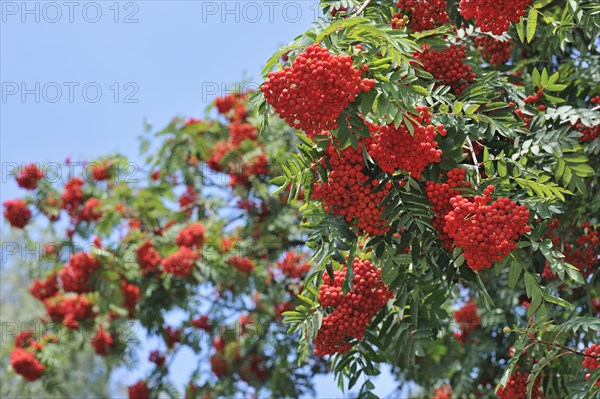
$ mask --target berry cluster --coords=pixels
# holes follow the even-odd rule
[[[95,181],[102,181],[107,180],[111,177],[110,170],[110,164],[105,161],[98,164],[94,164],[92,167],[92,176]]]
[[[331,142],[326,152],[328,161],[325,165],[329,172],[328,180],[324,182],[315,182],[312,198],[322,202],[325,211],[337,215],[344,216],[347,222],[357,226],[360,232],[366,232],[372,235],[381,235],[390,230],[386,220],[380,218],[384,208],[378,206],[388,193],[392,186],[390,182],[385,183],[383,188],[376,192],[371,191],[380,184],[378,180],[371,180],[366,169],[363,158],[362,141],[357,150],[352,147],[348,147],[339,153]]]
[[[599,262],[598,255],[600,252],[600,232],[592,228],[591,224],[587,222],[582,223],[579,235],[574,233],[573,228],[569,227],[564,232],[558,232],[558,220],[555,219],[549,224],[546,236],[550,238],[554,246],[562,251],[565,256],[564,260],[576,267],[585,278],[594,273]],[[542,276],[549,279],[556,278],[547,265]]]
[[[229,132],[231,140],[231,144],[235,147],[237,147],[245,140],[256,140],[257,136],[257,130],[255,126],[249,123],[244,123],[234,122],[229,125]]]
[[[32,163],[27,165],[19,171],[15,178],[19,186],[28,190],[34,190],[37,186],[38,183],[44,176],[43,172],[34,164]]]
[[[524,103],[528,104],[535,103],[540,101],[544,93],[542,89],[539,89],[536,93],[532,95],[529,95],[523,99]]]
[[[315,353],[321,356],[349,351],[353,344],[352,339],[359,340],[363,337],[371,318],[376,315],[389,299],[393,298],[393,294],[383,282],[381,278],[381,271],[375,268],[371,261],[355,258],[352,265],[354,276],[352,283],[354,288],[344,296],[342,292],[342,285],[346,275],[346,269],[335,271],[333,282],[326,273],[319,293],[319,301],[323,307],[334,309],[324,318],[322,325],[314,341],[315,345]]]
[[[413,32],[420,32],[425,30],[429,30],[442,25],[450,19],[446,12],[447,0],[399,0],[397,3],[398,8],[405,14],[409,15],[409,26]]]
[[[71,216],[76,216],[77,211],[79,207],[83,201],[83,194],[82,187],[84,183],[83,179],[76,177],[74,177],[65,184],[64,190],[61,196],[62,202],[62,208],[68,211]]]
[[[133,284],[129,283],[123,278],[121,281],[121,292],[123,296],[123,306],[128,312],[129,317],[132,318],[135,311],[136,306],[139,301],[141,297],[141,293],[139,287]]]
[[[402,29],[406,26],[410,18],[406,15],[403,16],[403,15],[399,13],[395,13],[392,17],[390,21],[390,25],[393,29],[397,30]]]
[[[150,352],[148,360],[153,363],[155,363],[157,367],[161,367],[165,365],[166,360],[165,356],[158,350],[154,350]]]
[[[89,282],[92,273],[102,266],[101,262],[84,252],[79,252],[71,256],[68,263],[60,270],[59,274],[63,290],[66,292],[84,293],[90,291]]]
[[[290,278],[295,279],[293,278],[299,279],[303,278],[306,273],[310,270],[310,263],[304,262],[304,258],[302,255],[292,251],[286,253],[283,259],[277,262],[278,268],[286,275]]]
[[[128,387],[128,398],[131,399],[149,399],[150,396],[150,392],[145,382],[141,380],[139,380],[136,384],[129,386]]]
[[[525,13],[526,8],[533,0],[461,0],[460,5],[460,14],[467,20],[475,18],[475,24],[479,27],[482,32],[490,32],[496,35],[500,35],[507,31],[511,22],[518,23],[521,18]]]
[[[181,342],[182,338],[182,331],[180,328],[176,328],[169,326],[167,326],[165,330],[165,341],[167,348],[172,349],[176,343],[177,343]]]
[[[529,375],[517,370],[516,372],[512,373],[507,382],[505,387],[500,387],[497,392],[498,399],[525,399],[530,397],[527,394],[527,380]],[[533,399],[544,399],[544,394],[540,391],[539,384],[539,380],[535,380],[530,398]]]
[[[181,230],[176,238],[177,245],[192,248],[201,248],[204,243],[206,230],[204,226],[200,222],[196,222],[187,226]]]
[[[477,196],[471,201],[459,195],[449,199],[453,209],[444,218],[446,222],[444,230],[457,246],[462,248],[466,264],[475,271],[492,266],[493,262],[500,261],[514,249],[516,245],[515,241],[521,236],[532,229],[528,224],[529,212],[524,206],[519,206],[508,198],[502,197],[488,205],[492,200],[491,194],[494,190],[494,186],[489,185],[484,191],[484,196]]]
[[[63,296],[58,295],[45,300],[44,303],[47,313],[54,322],[60,322],[66,327],[72,329],[77,329],[79,326],[79,322],[94,317],[95,313],[93,312],[92,305],[87,298],[81,295],[65,297]]]
[[[588,142],[594,140],[600,136],[600,125],[592,126],[586,126],[580,122],[579,122],[572,126],[582,134],[579,138],[579,142]]]
[[[352,102],[360,91],[367,92],[374,87],[376,81],[361,78],[362,71],[352,66],[352,57],[331,54],[327,48],[323,48],[318,44],[314,44],[307,47],[305,51],[299,54],[293,62],[291,67],[286,67],[282,70],[269,73],[268,80],[260,87],[267,101],[284,120],[292,127],[303,130],[310,137],[325,131],[337,128],[336,121],[343,110]]]
[[[210,321],[209,317],[207,315],[203,315],[198,317],[191,320],[191,324],[195,327],[201,329],[205,331],[209,331],[211,330]]]
[[[255,263],[249,258],[244,256],[237,256],[237,255],[232,257],[227,260],[227,264],[234,267],[239,270],[245,273],[249,273],[253,271],[256,267]]]
[[[506,41],[501,41],[489,36],[482,36],[474,38],[477,49],[484,58],[492,65],[501,65],[505,63],[510,59],[513,45],[513,41],[510,39]]]
[[[432,395],[431,399],[452,399],[452,389],[450,385],[442,385],[444,386],[437,387],[434,392],[433,397]]]
[[[411,173],[413,178],[420,179],[422,173],[429,163],[440,163],[442,152],[435,141],[436,129],[433,125],[424,125],[413,123],[413,135],[403,123],[397,128],[393,125],[379,126],[367,123],[370,131],[374,139],[368,149],[369,155],[376,161],[383,172],[392,174],[399,169]],[[428,124],[430,121],[427,107],[417,107],[422,114],[416,118],[418,122]],[[437,129],[443,137],[446,133],[443,125],[438,125]]]
[[[22,376],[28,381],[34,381],[40,378],[44,372],[46,367],[36,358],[35,354],[23,348],[17,347],[12,350],[10,354],[10,363],[14,371]]]
[[[96,198],[92,197],[87,200],[84,204],[79,215],[79,220],[85,222],[98,221],[102,216],[102,212],[100,208],[102,203]]]
[[[136,250],[138,262],[140,266],[142,274],[147,274],[152,273],[158,271],[158,267],[162,261],[160,254],[156,250],[150,240],[147,240]]]
[[[480,317],[478,313],[478,309],[477,305],[474,301],[470,301],[455,312],[453,316],[454,320],[459,324],[460,328],[460,332],[455,333],[455,337],[464,344],[466,341],[469,334],[474,330],[481,326],[481,321]]]
[[[454,189],[460,187],[471,188],[470,182],[465,182],[466,170],[456,168],[447,172],[447,179],[446,183],[439,183],[431,181],[426,181],[425,189],[427,197],[432,204],[432,210],[436,216],[433,220],[433,224],[438,232],[443,246],[446,250],[451,251],[453,247],[453,240],[443,231],[446,224],[444,216],[454,208],[450,205],[450,199],[455,196],[460,194],[460,191]]]
[[[444,50],[433,50],[427,45],[422,45],[422,52],[418,52],[414,53],[414,57],[422,63],[425,70],[430,73],[443,84],[451,87],[454,93],[458,95],[468,87],[475,79],[475,75],[472,71],[472,68],[464,63],[466,56],[466,46],[449,45],[451,46]]]
[[[15,337],[15,347],[19,347],[24,348],[30,346],[35,346],[36,342],[33,338],[34,334],[34,330],[22,330],[22,331],[18,333]]]
[[[584,350],[585,357],[582,363],[582,367],[591,371],[592,371],[600,367],[600,344],[592,344]],[[589,373],[585,375],[585,379],[589,380],[591,376]],[[597,381],[595,384],[596,388],[600,386],[600,381]]]
[[[31,218],[32,214],[30,210],[24,201],[20,199],[10,199],[12,200],[7,200],[2,204],[6,208],[3,214],[4,216],[12,227],[20,228],[24,228]]]
[[[195,265],[195,261],[200,258],[200,254],[193,251],[190,247],[181,246],[177,252],[164,259],[163,264],[163,270],[176,276],[185,277],[189,277]]]
[[[91,344],[95,351],[98,355],[105,356],[108,354],[109,350],[115,343],[113,339],[109,333],[105,331],[102,327],[99,327],[95,335],[91,340]]]

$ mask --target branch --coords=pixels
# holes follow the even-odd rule
[[[360,15],[370,3],[373,0],[366,0],[357,11],[353,16],[356,17]]]
[[[475,154],[474,148],[472,143],[469,137],[467,136],[466,135],[466,139],[470,152],[475,168],[477,184],[478,186],[480,183],[481,178],[479,170],[479,164]]]

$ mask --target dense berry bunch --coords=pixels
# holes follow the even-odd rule
[[[393,125],[379,126],[367,123],[370,131],[374,139],[368,150],[369,155],[377,162],[383,172],[392,174],[396,171],[401,170],[410,173],[415,180],[421,178],[421,174],[430,163],[440,162],[442,152],[438,147],[435,137],[437,133],[436,128],[432,125],[413,124],[414,131],[412,135],[404,123],[397,128]],[[415,118],[421,123],[429,118],[426,107],[422,107],[421,112],[426,114]],[[437,128],[441,135],[447,134],[442,124]]]
[[[21,187],[30,190],[34,190],[37,186],[38,183],[44,176],[43,172],[34,164],[32,163],[27,165],[19,171],[15,178],[20,188]]]
[[[331,54],[327,48],[323,48],[318,44],[313,44],[306,48],[305,52],[298,54],[291,67],[286,67],[282,70],[269,73],[268,80],[261,86],[261,90],[269,104],[273,106],[277,114],[292,127],[300,129],[310,136],[318,134],[324,131],[337,128],[336,121],[341,113],[350,103],[354,101],[357,94],[371,90],[375,86],[375,81],[361,78],[362,71],[352,66],[352,57]]]
[[[156,250],[150,240],[147,240],[136,250],[138,262],[141,268],[142,274],[147,274],[152,273],[158,271],[158,267],[162,261],[160,254]]]
[[[55,295],[59,291],[58,282],[58,277],[57,273],[53,273],[44,280],[35,279],[33,283],[29,286],[29,291],[33,297],[41,301],[42,301]]]
[[[520,371],[515,371],[509,378],[505,387],[500,387],[497,392],[498,399],[528,399],[527,390],[527,383],[528,375]],[[539,380],[535,380],[530,399],[544,399],[544,394],[540,391],[539,384]]]
[[[463,306],[454,313],[453,317],[456,322],[459,323],[460,328],[460,332],[456,333],[455,337],[463,343],[465,343],[469,334],[474,330],[481,326],[481,321],[480,317],[478,313],[478,309],[477,305],[474,301],[470,301]]]
[[[234,256],[227,260],[228,264],[243,272],[248,273],[253,271],[256,267],[255,263],[249,258],[244,256]]]
[[[193,205],[198,199],[198,195],[193,186],[188,185],[185,192],[182,193],[178,200],[179,204],[182,209],[187,209],[187,215],[190,216],[193,210]]]
[[[176,238],[177,245],[192,248],[201,248],[204,242],[206,230],[204,226],[200,222],[196,222],[187,226],[181,230]]]
[[[92,305],[87,298],[81,295],[65,297],[59,295],[45,300],[44,303],[47,313],[54,322],[60,322],[68,328],[75,329],[79,327],[79,322],[91,318],[95,316]]]
[[[437,387],[434,392],[434,394],[431,399],[452,399],[452,390],[450,385],[442,385],[444,386]]]
[[[595,370],[596,368],[600,367],[600,344],[592,344],[587,348],[585,348],[584,353],[586,355],[582,363],[582,367],[591,371]]]
[[[135,384],[128,387],[128,398],[131,399],[149,399],[150,395],[150,392],[145,382],[141,380]]]
[[[295,252],[291,251],[286,253],[284,258],[277,263],[278,268],[286,275],[292,278],[303,278],[306,273],[310,270],[310,264],[303,261],[303,256]]]
[[[138,303],[141,297],[140,287],[130,283],[123,279],[121,282],[121,292],[123,296],[123,306],[128,312],[130,318],[133,317],[137,303]]]
[[[12,227],[23,228],[28,223],[31,218],[32,213],[31,212],[24,201],[20,199],[12,199],[4,202],[3,205],[6,209],[4,211],[4,216],[8,221]]]
[[[580,233],[575,233],[572,227],[568,227],[565,231],[558,231],[558,220],[556,218],[549,224],[546,236],[550,238],[554,246],[562,251],[565,256],[564,260],[577,268],[585,278],[594,273],[599,262],[600,250],[600,232],[592,228],[591,224],[587,222],[582,223]],[[544,269],[545,278],[556,278],[547,265],[548,273]]]
[[[493,262],[502,261],[516,246],[516,241],[520,236],[531,230],[528,224],[529,212],[524,206],[519,206],[508,198],[500,198],[493,202],[491,194],[494,190],[494,186],[489,185],[484,191],[484,196],[477,196],[471,201],[459,195],[450,199],[450,203],[454,208],[445,217],[446,225],[443,230],[454,241],[455,245],[463,249],[464,258],[468,266],[474,270],[480,270],[484,268],[491,267]]]
[[[328,315],[324,317],[323,322],[314,341],[315,345],[315,353],[321,356],[329,354],[342,353],[348,351],[353,344],[352,340],[361,340],[372,317],[376,315],[389,299],[393,298],[393,294],[383,282],[381,278],[381,271],[375,268],[371,261],[355,258],[352,266],[354,273],[354,277],[352,281],[353,287],[344,297],[342,290],[342,286],[347,270],[339,270],[334,272],[334,282],[325,273],[324,280],[319,292],[319,301],[324,308],[334,308]]]
[[[61,196],[62,202],[62,208],[68,211],[71,216],[76,215],[77,210],[83,201],[83,194],[82,187],[84,183],[83,179],[76,177],[74,177],[65,184],[64,190]]]
[[[182,245],[177,252],[164,259],[163,264],[163,271],[182,277],[189,277],[195,265],[195,261],[200,258],[200,255],[189,248]]]
[[[91,340],[91,344],[97,354],[103,356],[107,355],[109,350],[114,344],[113,339],[109,333],[101,327],[99,327],[95,335]]]
[[[464,63],[466,55],[466,46],[462,46],[450,45],[450,47],[444,50],[432,50],[428,45],[424,45],[421,52],[414,53],[414,57],[422,63],[425,70],[430,73],[443,84],[451,87],[454,93],[458,95],[468,87],[475,79],[475,75],[472,71],[472,68]]]
[[[85,293],[90,291],[89,282],[91,276],[94,271],[101,267],[101,262],[84,252],[79,252],[71,256],[68,262],[59,273],[63,290],[66,292]]]
[[[475,38],[477,49],[484,58],[492,65],[501,65],[507,62],[510,58],[513,45],[512,40],[502,41],[489,36],[481,36]]]
[[[430,181],[426,181],[425,189],[427,197],[432,204],[432,210],[436,216],[433,220],[433,224],[439,234],[443,247],[447,250],[452,250],[453,244],[453,240],[443,231],[446,223],[444,216],[454,209],[450,203],[450,199],[455,196],[461,193],[454,188],[464,187],[471,188],[470,182],[465,182],[466,170],[457,168],[447,172],[447,179],[446,183],[441,183]]]
[[[327,150],[328,160],[324,164],[330,172],[327,181],[314,183],[313,198],[321,201],[325,211],[345,217],[346,221],[358,227],[361,232],[366,232],[373,235],[381,235],[388,231],[387,220],[380,218],[384,208],[379,206],[391,188],[391,183],[387,182],[382,190],[375,192],[371,191],[379,185],[379,181],[370,179],[364,163],[361,143],[357,150],[350,146],[339,153],[331,143]]]
[[[31,345],[35,343],[35,342],[33,338],[34,334],[34,330],[22,330],[22,331],[18,333],[15,337],[15,347],[19,347],[23,348]]]
[[[12,350],[10,354],[10,363],[14,371],[22,376],[28,381],[35,381],[41,377],[45,370],[45,366],[35,357],[34,353],[22,348],[18,347]]]
[[[579,137],[579,142],[588,142],[594,140],[600,136],[600,125],[592,126],[586,126],[579,122],[573,126],[577,130],[583,135]]]
[[[96,198],[91,197],[84,204],[79,215],[79,220],[87,222],[99,220],[102,216],[102,212],[100,208],[102,203]]]
[[[475,24],[480,28],[482,32],[490,32],[496,35],[500,35],[507,31],[511,22],[518,23],[521,18],[525,13],[527,7],[533,0],[461,0],[460,5],[460,14],[467,20],[475,18]]]
[[[92,167],[92,175],[93,179],[97,181],[101,181],[109,179],[111,177],[110,170],[110,165],[107,161],[96,164],[95,163]]]
[[[182,330],[179,328],[175,328],[171,326],[167,326],[165,330],[165,340],[166,346],[170,349],[174,347],[175,343],[177,343],[181,342],[182,338]]]
[[[415,32],[420,32],[425,30],[429,30],[442,25],[449,20],[448,14],[446,12],[446,0],[399,0],[397,4],[398,8],[405,14],[409,15],[409,27]]]
[[[166,359],[164,355],[158,350],[154,350],[150,352],[148,360],[153,363],[154,363],[159,367],[160,367],[164,366]]]
[[[229,125],[229,132],[231,140],[231,144],[235,147],[239,146],[244,140],[256,140],[257,136],[257,130],[255,126],[249,123],[242,123],[234,122]]]

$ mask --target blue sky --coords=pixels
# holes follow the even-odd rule
[[[262,65],[278,48],[306,30],[317,17],[317,1],[149,1],[117,2],[112,1],[72,2],[0,1],[2,23],[0,27],[0,80],[2,84],[0,104],[0,157],[2,161],[2,201],[22,194],[8,174],[15,166],[28,162],[53,162],[61,164],[67,156],[79,161],[118,151],[133,161],[139,161],[137,136],[143,133],[143,123],[146,119],[159,129],[175,116],[200,116],[208,103],[227,88],[246,79],[256,86],[259,82]],[[175,363],[174,381],[179,385],[185,382],[192,357],[184,354]],[[331,376],[318,379],[319,397],[341,396]],[[379,380],[377,393],[384,395],[394,389],[391,380],[386,377]],[[139,371],[117,376],[126,383],[133,382],[141,375]]]

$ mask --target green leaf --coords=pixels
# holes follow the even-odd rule
[[[532,41],[533,37],[534,37],[537,26],[537,22],[538,12],[535,8],[531,8],[528,15],[527,22],[527,41],[528,43]]]

